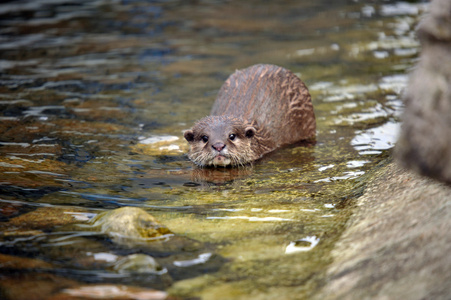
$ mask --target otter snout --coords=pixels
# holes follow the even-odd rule
[[[219,152],[220,152],[224,149],[226,145],[224,143],[218,142],[212,145],[213,150],[214,149]]]

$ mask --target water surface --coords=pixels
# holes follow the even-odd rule
[[[86,295],[93,298],[119,287],[126,289],[128,298],[136,297],[139,288],[154,289],[179,297],[200,297],[204,299],[299,299],[311,297],[322,284],[332,248],[352,210],[352,199],[360,194],[372,170],[387,157],[396,140],[402,106],[400,96],[419,51],[413,30],[426,4],[376,0],[370,4],[346,1],[113,1],[83,1],[57,0],[8,2],[0,5],[0,268],[0,295],[7,299],[30,299],[36,295],[48,298]],[[187,144],[183,139],[183,131],[209,112],[217,92],[228,76],[236,70],[258,63],[272,63],[290,69],[306,83],[311,92],[317,120],[317,142],[315,146],[296,145],[276,151],[252,167],[236,169],[198,169],[186,159]],[[140,207],[150,213],[177,236],[169,248],[123,245],[105,235],[82,227],[99,213],[126,206]],[[166,272],[160,273],[119,272],[116,266],[124,264],[123,258],[138,253],[152,255]],[[165,298],[165,293],[151,295]]]

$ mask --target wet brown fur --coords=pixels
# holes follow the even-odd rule
[[[211,111],[211,115],[198,121],[191,130],[187,130],[184,135],[190,146],[189,158],[199,166],[218,165],[229,165],[236,166],[248,164],[260,158],[265,154],[280,147],[315,137],[316,131],[316,122],[310,95],[306,86],[299,78],[290,71],[274,65],[255,65],[246,69],[237,71],[228,78],[221,88]],[[215,160],[218,154],[224,157],[227,161],[220,157]],[[223,151],[216,150],[221,149],[224,144]],[[235,135],[231,140],[231,134]]]

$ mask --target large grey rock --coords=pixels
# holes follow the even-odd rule
[[[411,300],[432,299],[451,299],[451,236],[449,232],[451,225],[451,187],[428,178],[421,177],[415,173],[403,170],[397,164],[390,164],[379,170],[363,196],[358,199],[356,212],[351,218],[345,231],[332,252],[333,261],[328,271],[328,281],[324,288],[315,299],[329,300],[348,299],[407,299]]]
[[[423,174],[451,184],[451,0],[434,0],[430,6],[430,11],[420,23],[417,31],[422,47],[420,60],[415,70],[411,75],[410,80],[404,98],[406,106],[403,121],[402,131],[396,147],[396,153],[403,165]]]

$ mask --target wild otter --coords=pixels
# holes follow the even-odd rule
[[[290,71],[278,66],[272,65],[258,64],[242,70],[238,70],[228,78],[221,88],[211,111],[211,115],[200,120],[189,130],[184,133],[184,137],[190,144],[189,158],[196,164],[200,166],[238,166],[248,164],[260,158],[265,154],[285,145],[291,144],[314,137],[316,133],[316,122],[310,95],[306,86],[299,78]]]

